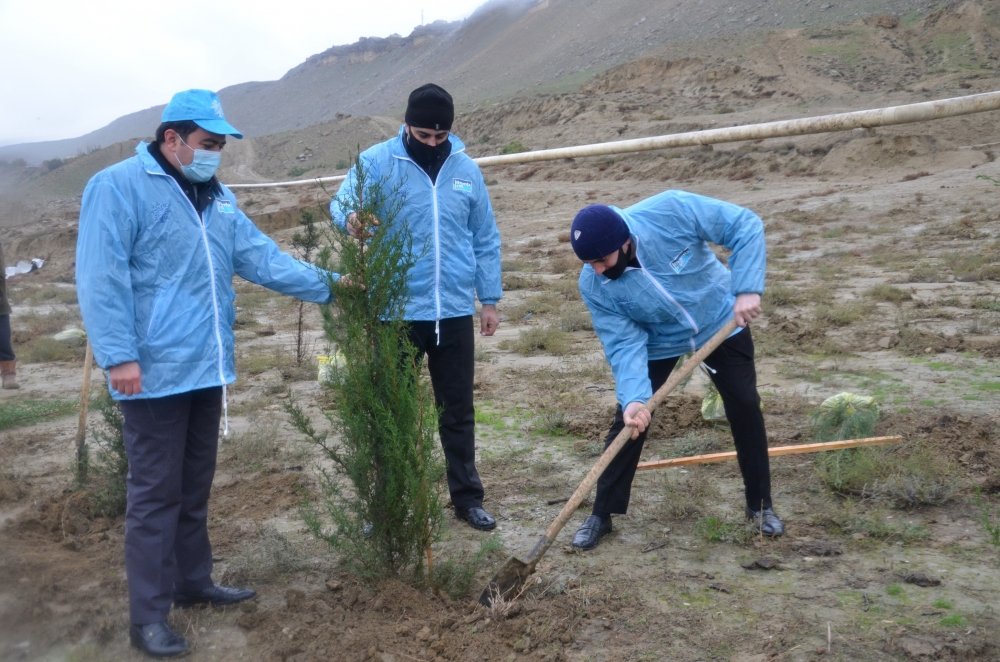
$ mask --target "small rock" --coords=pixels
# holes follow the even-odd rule
[[[922,573],[909,573],[903,576],[903,580],[905,583],[912,584],[923,587],[939,586],[942,583],[940,579],[930,577]]]
[[[779,561],[772,557],[766,556],[740,565],[745,569],[752,570],[761,569],[766,570],[779,569]]]
[[[343,587],[343,583],[338,580],[332,579],[328,579],[325,584],[327,589],[334,592],[340,591]]]

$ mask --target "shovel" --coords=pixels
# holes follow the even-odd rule
[[[509,600],[517,597],[525,581],[535,570],[535,566],[555,540],[561,530],[611,462],[629,440],[633,431],[633,426],[625,426],[609,445],[568,500],[558,515],[528,554],[522,557],[512,556],[495,575],[480,595],[479,603],[489,608],[496,600]],[[737,327],[735,320],[731,320],[713,336],[678,369],[672,372],[667,380],[656,392],[646,405],[651,413],[678,384],[689,376]]]

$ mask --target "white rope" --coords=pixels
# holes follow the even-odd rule
[[[932,120],[1000,109],[1000,90],[979,94],[889,107],[804,118],[688,132],[651,137],[482,157],[473,160],[480,166],[504,165],[583,157],[621,154],[675,147],[692,146],[849,130],[857,128],[868,128]],[[235,184],[229,188],[272,188],[342,181],[346,175],[338,175],[311,179],[257,184]]]

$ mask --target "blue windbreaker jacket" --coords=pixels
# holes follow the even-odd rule
[[[594,329],[601,341],[614,374],[618,402],[623,406],[635,401],[646,402],[652,396],[647,361],[679,356],[701,346],[732,317],[736,293],[764,293],[766,250],[762,220],[750,210],[731,203],[683,191],[665,191],[624,209],[613,208],[626,220],[642,268],[629,268],[616,281],[597,274],[590,264],[584,264],[579,277],[579,290],[591,313]],[[731,249],[728,268],[714,255],[709,242]]]
[[[239,209],[232,193],[225,186],[200,217],[175,180],[160,167],[144,143],[139,143],[135,156],[98,172],[86,186],[82,201],[76,259],[76,280],[81,313],[98,365],[106,369],[129,361],[138,361],[142,372],[142,392],[130,397],[112,390],[114,399],[153,398],[232,383],[236,378],[234,348],[235,294],[232,283],[234,274],[278,292],[321,304],[331,299],[328,277],[336,280],[339,276],[323,272],[286,254]]]
[[[362,152],[360,159],[369,182],[376,183],[394,194],[391,204],[400,204],[394,221],[404,223],[410,232],[416,260],[407,277],[408,297],[403,318],[413,321],[439,320],[475,314],[475,296],[483,304],[495,304],[501,297],[500,238],[487,189],[479,168],[465,152],[464,144],[453,134],[448,137],[453,147],[434,184],[422,168],[409,157],[402,142],[405,124],[396,136]],[[331,216],[340,228],[344,230],[346,217],[352,210],[352,194],[356,186],[356,175],[353,167],[330,205]]]

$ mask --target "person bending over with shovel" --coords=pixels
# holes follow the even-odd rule
[[[573,219],[570,239],[574,251],[583,263],[578,286],[615,377],[618,406],[605,442],[606,448],[626,425],[633,426],[632,438],[599,477],[592,513],[577,530],[571,545],[580,550],[593,549],[612,528],[612,514],[626,514],[632,484],[652,415],[645,403],[666,380],[680,356],[701,346],[733,318],[738,328],[703,363],[720,394],[729,421],[744,482],[747,516],[764,536],[781,536],[785,526],[773,509],[766,432],[757,389],[753,342],[749,324],[760,315],[765,276],[766,251],[762,220],[751,211],[731,203],[683,191],[670,190],[650,197],[625,209],[599,204],[585,206]],[[728,269],[713,253],[709,241],[731,250]]]

